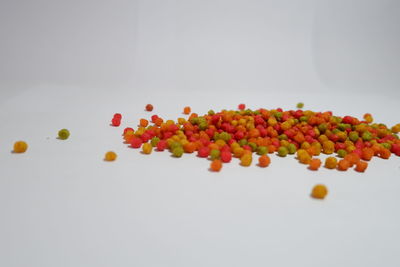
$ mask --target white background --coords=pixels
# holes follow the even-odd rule
[[[186,104],[201,115],[212,109],[235,108],[241,101],[251,107],[294,109],[297,102],[303,101],[310,110],[330,110],[339,115],[361,116],[368,111],[379,121],[390,126],[399,122],[400,76],[400,3],[388,0],[318,1],[177,1],[4,1],[0,2],[0,200],[0,266],[348,266],[400,266],[400,217],[398,209],[400,182],[400,161],[397,156],[388,160],[374,159],[364,175],[351,171],[345,173],[323,169],[313,173],[291,158],[272,157],[272,164],[266,169],[239,166],[237,159],[225,165],[220,173],[208,172],[209,162],[189,154],[175,160],[166,151],[145,156],[123,144],[121,137],[123,127],[136,125],[139,118],[157,114],[165,118],[180,118],[182,109]],[[308,196],[316,182],[328,185],[329,195],[324,201],[315,201]],[[26,140],[30,146],[26,154],[11,154],[12,146],[16,140]],[[123,114],[122,126],[118,128],[108,126],[115,111]],[[68,128],[71,132],[70,139],[63,141],[55,139],[60,128]],[[118,159],[112,163],[102,161],[107,150],[117,151]],[[154,104],[154,113],[144,112],[146,103]]]

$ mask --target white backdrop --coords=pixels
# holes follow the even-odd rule
[[[139,118],[150,116],[143,109],[146,103],[153,103],[157,114],[166,118],[178,118],[184,106],[189,105],[201,115],[211,109],[234,108],[242,101],[252,108],[293,108],[301,100],[312,110],[330,110],[339,115],[361,116],[370,111],[378,121],[391,125],[399,122],[400,76],[400,2],[392,0],[310,1],[256,1],[252,0],[180,1],[145,0],[127,1],[0,1],[0,175],[0,266],[330,266],[399,266],[400,215],[398,211],[400,178],[399,158],[373,161],[365,174],[323,170],[313,173],[292,159],[273,158],[269,169],[241,168],[236,162],[226,165],[219,174],[207,172],[209,162],[186,155],[180,160],[171,159],[167,152],[145,156],[124,146],[120,137],[122,129],[107,126],[113,113],[123,113],[123,126],[135,126]],[[330,191],[327,200],[317,202],[308,196],[315,183],[326,183]],[[10,154],[14,141],[22,139],[31,146],[25,155]],[[107,150],[115,150],[120,157],[110,165],[101,160]],[[65,142],[54,138],[60,128],[70,128],[71,138]]]

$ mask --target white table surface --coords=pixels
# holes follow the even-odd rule
[[[398,206],[400,199],[400,158],[393,156],[390,160],[374,159],[365,173],[332,171],[322,168],[316,172],[309,171],[291,156],[283,159],[273,155],[271,165],[264,169],[253,165],[247,168],[239,166],[237,158],[225,165],[220,173],[208,172],[209,161],[185,154],[181,159],[172,158],[168,152],[144,155],[122,143],[121,133],[124,127],[131,126],[135,128],[139,119],[153,114],[174,119],[182,116],[182,108],[187,105],[200,114],[204,114],[210,109],[234,108],[242,102],[251,107],[294,109],[297,102],[303,101],[306,109],[325,111],[330,110],[339,115],[352,115],[361,117],[364,112],[371,112],[377,121],[391,125],[398,122],[398,96],[365,95],[365,96],[318,94],[260,92],[256,94],[232,93],[227,97],[225,93],[208,91],[189,94],[174,92],[127,90],[109,90],[43,86],[26,90],[1,102],[0,119],[3,125],[0,134],[0,260],[1,266],[322,266],[399,266],[400,216]],[[317,182],[327,185],[329,193],[324,201],[312,199],[309,195],[312,188]],[[18,140],[27,140],[30,149],[24,154],[11,154],[13,143]],[[120,111],[124,117],[119,128],[109,126],[112,115]],[[112,150],[119,154],[116,162],[103,162],[104,152]],[[65,141],[55,139],[60,128],[68,128],[72,135]],[[154,111],[150,113],[143,110],[146,103],[154,104]]]

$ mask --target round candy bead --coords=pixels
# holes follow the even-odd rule
[[[28,147],[27,143],[24,141],[18,141],[14,143],[13,150],[14,153],[22,153],[26,152],[26,151]]]
[[[268,153],[268,150],[266,146],[259,146],[257,149],[257,154],[260,155],[264,155]]]
[[[391,154],[390,150],[385,148],[383,148],[379,151],[379,155],[382,159],[386,159],[390,158]]]
[[[364,161],[360,161],[356,163],[355,171],[356,170],[358,172],[364,172],[368,166],[368,163]]]
[[[66,129],[61,129],[58,133],[58,135],[59,139],[64,140],[68,139],[70,135],[70,132]]]
[[[207,147],[203,147],[199,149],[198,152],[198,156],[201,157],[205,158],[209,156],[210,152],[210,149]]]
[[[123,134],[124,135],[128,132],[134,132],[134,129],[130,127],[128,127],[124,129]]]
[[[222,164],[221,160],[217,159],[215,159],[211,162],[210,166],[210,170],[212,171],[219,172],[221,169],[222,168]]]
[[[113,117],[114,118],[122,120],[120,119],[122,119],[122,115],[119,113],[115,113]]]
[[[157,143],[156,148],[157,146],[157,151],[164,151],[167,147],[167,142],[165,140],[161,140]]]
[[[143,127],[147,127],[148,125],[148,120],[144,119],[140,119],[140,126]]]
[[[153,105],[151,104],[147,104],[145,107],[146,111],[152,111],[153,109]]]
[[[239,110],[244,110],[246,108],[245,104],[239,104],[238,107]]]
[[[300,102],[298,103],[297,103],[296,107],[300,109],[304,107],[304,103]]]
[[[374,150],[371,148],[366,147],[368,148],[362,148],[362,153],[361,157],[362,159],[367,161],[371,160],[374,155]]]
[[[243,155],[242,156],[240,159],[242,167],[243,166],[250,166],[252,161],[252,155],[247,153]]]
[[[191,110],[192,109],[188,106],[184,107],[183,113],[187,115],[190,114]]]
[[[216,149],[212,149],[210,152],[210,156],[211,160],[218,159],[220,156],[220,150]]]
[[[121,119],[117,118],[114,117],[111,122],[112,126],[118,127],[118,125],[119,127],[121,123]]]
[[[317,158],[314,158],[313,160],[312,158],[309,164],[309,169],[312,170],[318,170],[321,165],[321,160]]]
[[[105,156],[104,160],[107,161],[112,161],[116,160],[117,156],[117,154],[116,153],[112,151],[108,151],[105,155]]]
[[[135,137],[134,136],[131,140],[131,147],[135,148],[139,148],[141,147],[143,142],[141,138]]]
[[[149,143],[144,143],[142,146],[142,152],[145,154],[150,154],[152,152],[152,148],[153,148],[151,144]]]
[[[296,153],[296,146],[294,144],[290,143],[287,147],[288,151],[289,154],[293,154]]]
[[[282,157],[286,157],[286,156],[288,153],[289,152],[287,148],[283,146],[282,146],[280,147],[279,147],[278,151],[278,155]]]
[[[181,157],[183,155],[184,151],[184,149],[180,146],[176,146],[178,147],[175,147],[172,151],[173,156],[176,157]]]
[[[326,196],[328,192],[327,187],[325,185],[321,184],[318,184],[313,187],[311,194],[312,197],[318,199],[324,199]]]
[[[258,166],[259,165],[261,167],[265,167],[269,166],[270,162],[270,157],[267,155],[264,155],[260,156],[258,160],[259,162]]]
[[[351,166],[350,162],[345,159],[343,159],[339,161],[338,164],[338,170],[343,171],[349,170],[347,169]]]
[[[229,163],[231,161],[232,157],[232,153],[229,151],[222,151],[221,154],[220,159],[221,157],[221,161],[225,163]]]
[[[327,157],[325,161],[325,167],[329,169],[335,169],[337,165],[337,159],[334,157]]]
[[[347,154],[347,151],[343,149],[339,149],[337,152],[337,153],[340,158],[344,158]]]

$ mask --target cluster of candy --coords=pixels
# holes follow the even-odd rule
[[[268,154],[276,154],[281,157],[285,157],[289,154],[295,154],[299,162],[307,165],[310,170],[318,170],[323,162],[318,158],[319,154],[334,155],[326,158],[324,166],[328,169],[334,169],[345,171],[354,166],[356,171],[364,172],[373,156],[387,159],[393,154],[400,156],[400,141],[397,134],[400,130],[400,123],[390,128],[383,124],[374,123],[371,114],[365,114],[362,120],[349,116],[340,117],[333,115],[331,111],[324,112],[302,111],[303,103],[298,103],[298,110],[266,109],[251,110],[246,108],[244,104],[240,104],[237,110],[224,110],[217,112],[210,110],[207,114],[200,116],[195,113],[191,113],[190,107],[184,107],[183,112],[189,118],[179,118],[176,122],[172,120],[165,120],[156,115],[151,116],[151,121],[141,118],[136,130],[130,127],[124,129],[123,135],[124,141],[133,148],[142,148],[143,154],[150,154],[153,150],[160,151],[168,150],[176,157],[180,157],[185,153],[197,153],[198,157],[211,159],[210,170],[215,171],[220,171],[224,163],[228,163],[234,158],[239,158],[241,166],[250,166],[253,160],[254,153],[258,155],[258,166],[263,167],[269,166],[271,160]],[[152,111],[154,107],[149,104],[145,107],[147,111]]]

